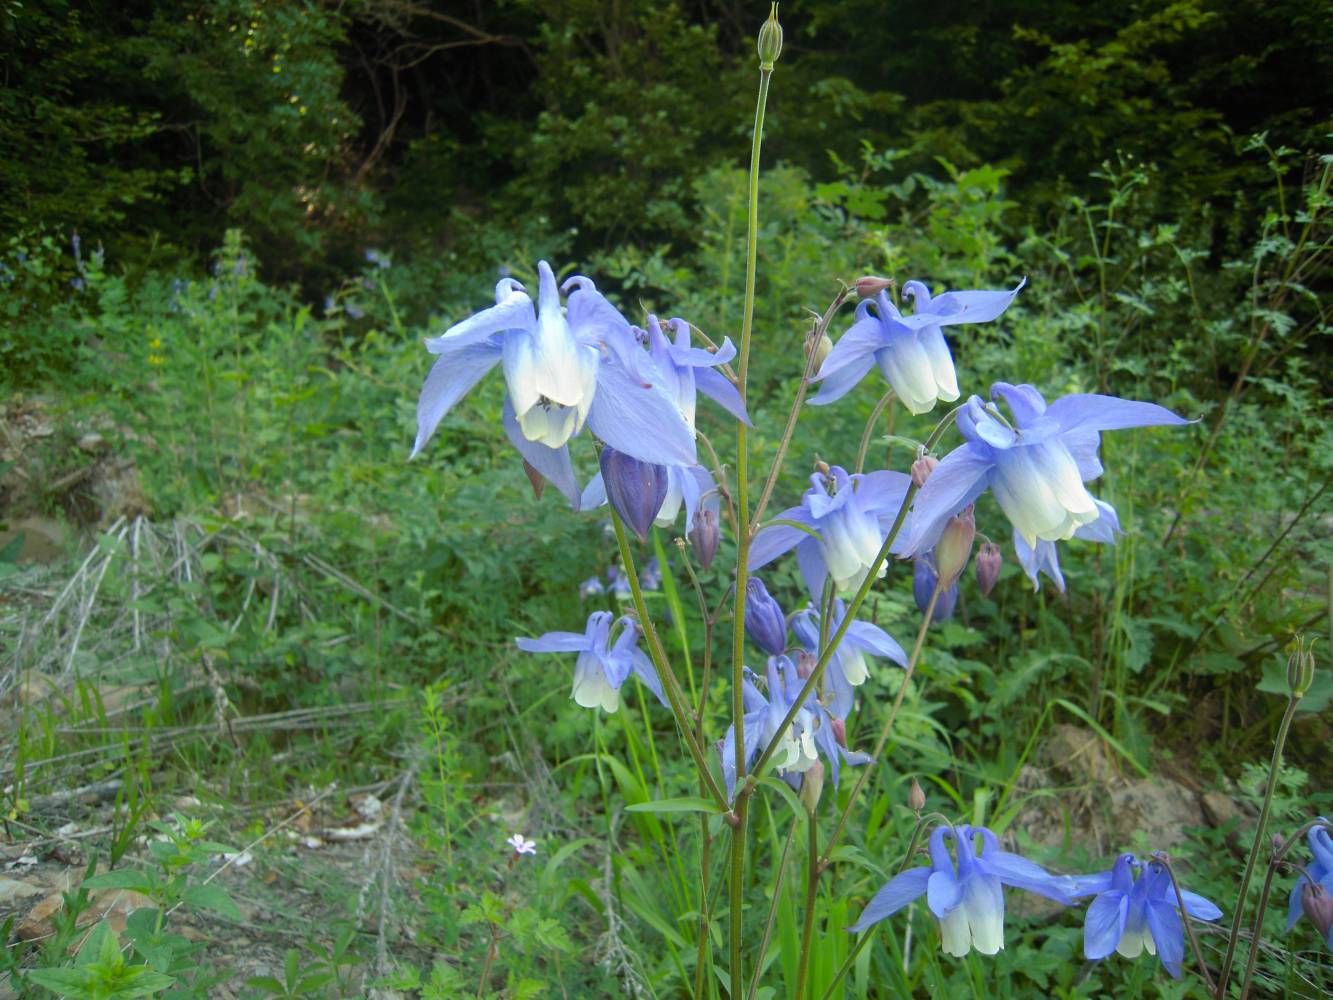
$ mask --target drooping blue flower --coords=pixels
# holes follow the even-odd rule
[[[845,720],[854,704],[854,689],[868,678],[867,654],[886,658],[905,668],[908,658],[901,646],[881,628],[868,622],[854,620],[829,660],[824,676],[825,702],[831,715]],[[796,637],[807,652],[817,656],[820,652],[821,614],[812,605],[793,615],[792,629]],[[842,600],[835,598],[829,626],[830,637],[840,628],[846,615],[846,606]]]
[[[745,628],[751,639],[769,656],[780,656],[786,648],[787,626],[785,614],[775,598],[770,595],[761,578],[752,575],[747,581],[745,599]]]
[[[930,600],[938,583],[938,577],[933,560],[933,553],[929,553],[913,558],[913,596],[918,609],[924,614],[930,604]],[[931,620],[932,624],[944,621],[953,616],[959,596],[959,589],[956,582],[948,588],[942,591],[936,601]]]
[[[1069,394],[1048,405],[1033,386],[996,383],[991,396],[1005,399],[1014,417],[1012,426],[995,407],[974,396],[960,409],[955,420],[966,442],[947,455],[923,485],[914,506],[905,553],[913,555],[932,550],[949,519],[990,488],[1016,530],[1034,550],[1038,541],[1062,541],[1102,516],[1102,510],[1083,484],[1104,472],[1097,455],[1102,431],[1140,426],[1181,425],[1189,422],[1159,405],[1094,394]]]
[[[873,897],[851,930],[858,933],[894,914],[924,894],[931,912],[939,922],[943,952],[962,958],[972,949],[991,956],[1004,947],[1003,931],[1004,911],[1003,886],[1021,888],[1066,905],[1071,901],[1059,878],[1018,855],[1003,851],[995,834],[987,828],[962,825],[955,828],[940,826],[933,831],[929,844],[930,865],[908,869],[895,876]],[[982,851],[975,850],[975,838],[981,837]],[[948,843],[952,841],[957,861],[950,855]]]
[[[663,571],[656,556],[653,556],[640,572],[639,577],[641,588],[645,590],[656,590],[661,587],[663,576]]]
[[[613,616],[609,611],[595,611],[589,616],[584,634],[560,631],[549,632],[537,638],[520,637],[515,640],[521,650],[536,653],[577,653],[572,695],[577,704],[614,713],[619,708],[620,688],[631,674],[637,675],[661,702],[665,703],[656,670],[646,655],[637,648],[638,628],[633,619],[624,616],[613,622],[621,631],[612,642]]]
[[[632,588],[628,574],[622,573],[619,567],[613,565],[608,568],[607,577],[612,594],[618,598],[626,600],[632,597]]]
[[[873,759],[867,754],[849,751],[838,736],[835,720],[813,696],[805,702],[783,734],[772,759],[776,774],[786,780],[795,789],[799,789],[799,775],[808,770],[822,753],[829,762],[836,787],[840,763],[858,765]],[[805,681],[791,659],[785,656],[770,656],[767,665],[767,694],[761,693],[753,681],[754,674],[747,669],[743,689],[746,768],[748,772],[761,752],[777,735],[781,724],[799,696]],[[731,726],[719,746],[723,772],[729,795],[734,795],[736,780],[735,729]]]
[[[649,353],[639,345],[628,323],[585,276],[573,276],[562,285],[568,296],[568,308],[562,309],[554,272],[540,260],[538,308],[520,283],[506,276],[496,285],[496,305],[472,316],[425,344],[438,357],[427,378],[418,402],[418,429],[413,456],[423,448],[444,416],[497,362],[502,364],[508,390],[503,420],[507,436],[531,466],[549,480],[577,507],[579,494],[566,443],[586,425],[607,445],[644,463],[694,465],[696,460],[693,429],[679,409]]]
[[[1035,547],[1029,545],[1018,530],[1013,530],[1013,543],[1017,559],[1036,590],[1040,590],[1039,573],[1045,573],[1062,593],[1066,590],[1058,555],[1058,542],[1038,540]],[[1073,537],[1096,542],[1114,544],[1117,535],[1122,533],[1117,513],[1111,505],[1095,497],[1093,501],[1100,513],[1098,519],[1076,529]]]
[[[579,595],[581,599],[585,599],[591,596],[604,593],[606,589],[600,578],[594,575],[581,583],[579,587]]]
[[[796,549],[799,568],[813,598],[821,599],[825,578],[831,575],[838,591],[855,589],[863,582],[899,510],[911,482],[905,474],[889,471],[850,475],[842,468],[834,465],[827,474],[818,471],[810,477],[811,487],[803,496],[801,505],[781,512],[775,520],[804,525],[807,530],[787,524],[770,524],[757,533],[749,551],[749,570],[754,571],[791,549]],[[899,552],[900,544],[896,540],[891,552]],[[885,566],[881,565],[878,576],[884,576]]]
[[[1096,893],[1086,912],[1084,948],[1086,958],[1099,961],[1115,951],[1128,958],[1137,958],[1143,951],[1158,956],[1171,977],[1180,978],[1185,936],[1177,897],[1170,874],[1159,860],[1146,862],[1136,880],[1132,870],[1142,864],[1132,853],[1118,856],[1112,870],[1094,875],[1065,878],[1062,883],[1072,898]],[[1206,898],[1182,889],[1181,896],[1188,914],[1199,919],[1214,920],[1221,916],[1221,910]]]
[[[1308,832],[1307,839],[1313,860],[1306,868],[1312,879],[1328,893],[1333,895],[1333,838],[1328,827],[1322,825],[1311,828]],[[1296,882],[1289,905],[1287,930],[1290,931],[1302,914],[1301,891],[1307,880],[1302,874]]]
[[[953,401],[959,397],[953,360],[942,332],[942,326],[990,321],[1003,313],[1027,279],[1010,291],[966,291],[948,292],[932,298],[926,285],[918,281],[905,282],[902,293],[913,300],[914,312],[903,316],[884,291],[859,303],[854,324],[837,343],[813,379],[825,382],[820,392],[809,401],[815,405],[824,405],[839,399],[854,387],[876,363],[900,400],[914,415],[930,411],[938,400]]]

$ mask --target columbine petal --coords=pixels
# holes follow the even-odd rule
[[[1090,903],[1085,915],[1084,932],[1084,954],[1088,959],[1095,960],[1102,959],[1115,952],[1125,930],[1129,901],[1125,892],[1103,891]]]
[[[739,420],[752,427],[745,405],[736,386],[722,373],[711,368],[698,367],[693,371],[697,390],[716,402]]]
[[[1094,394],[1070,394],[1058,399],[1047,408],[1046,416],[1057,421],[1063,433],[1091,430],[1096,432],[1145,426],[1177,426],[1192,423],[1163,407],[1152,403],[1121,399],[1113,396]]]
[[[579,510],[580,492],[567,447],[552,448],[525,437],[515,418],[512,404],[506,399],[502,418],[503,426],[509,439],[527,462],[549,481],[567,498],[574,509]]]
[[[967,880],[963,895],[963,908],[967,914],[972,940],[972,946],[982,954],[993,955],[1003,948],[1004,899],[1000,880],[992,876],[975,875]]]
[[[597,391],[588,414],[588,427],[603,441],[617,451],[652,464],[691,466],[697,464],[694,435],[675,403],[663,388],[653,383],[654,369],[646,366],[642,375],[629,371],[614,355],[603,359],[599,370]]]
[[[1181,975],[1181,965],[1184,955],[1184,931],[1179,912],[1175,905],[1152,901],[1147,904],[1147,924],[1160,959],[1163,965],[1172,977],[1179,979]]]
[[[475,314],[449,328],[443,335],[425,340],[425,345],[431,353],[440,354],[488,339],[494,334],[512,330],[536,330],[536,315],[530,298],[517,283],[503,280],[497,288],[497,305]]]
[[[516,645],[523,651],[536,653],[545,652],[579,652],[588,647],[588,638],[584,634],[561,631],[547,632],[538,638],[519,637],[515,639]]]
[[[1026,285],[1026,277],[1011,290],[971,290],[946,292],[930,300],[928,315],[940,325],[986,322],[996,318],[1006,311],[1018,292]],[[910,320],[922,314],[918,313],[903,319]],[[904,285],[904,292],[912,282]]]
[[[927,889],[927,900],[929,908],[937,918],[943,919],[959,906],[963,898],[963,887],[952,871],[934,870],[929,879]]]
[[[908,537],[902,548],[904,555],[920,555],[933,549],[949,519],[978,498],[986,490],[994,465],[994,453],[986,445],[969,442],[949,453],[932,472],[916,497],[908,526]]]
[[[825,383],[820,392],[809,400],[812,405],[824,405],[834,402],[853,388],[875,363],[874,353],[885,346],[885,338],[880,319],[869,314],[869,303],[862,303],[857,310],[857,320],[835,345],[811,381]]]
[[[806,539],[814,540],[808,531],[785,524],[769,524],[762,528],[756,535],[749,550],[748,569],[753,572],[793,548]],[[810,517],[804,509],[798,507],[788,509],[779,514],[775,520],[795,522],[813,527]]]
[[[418,429],[411,457],[415,457],[430,439],[439,423],[448,412],[500,359],[502,350],[499,344],[488,340],[457,345],[451,343],[432,366],[424,384],[418,401],[417,414]]]
[[[855,924],[847,929],[852,933],[858,933],[889,917],[918,898],[927,891],[927,884],[931,876],[931,869],[924,867],[907,869],[896,876],[880,889],[870,901]]]

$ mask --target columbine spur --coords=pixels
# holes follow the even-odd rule
[[[418,429],[412,455],[419,453],[449,410],[496,364],[502,364],[508,390],[503,419],[506,434],[528,463],[548,479],[577,507],[579,491],[566,445],[586,425],[606,444],[641,461],[688,466],[697,463],[693,430],[665,385],[667,379],[635,337],[629,324],[586,276],[572,276],[561,285],[569,297],[563,309],[554,273],[545,261],[540,261],[538,308],[520,282],[506,276],[496,285],[496,305],[472,316],[425,343],[430,352],[439,356],[427,377],[418,402]]]
[[[1136,958],[1144,951],[1157,956],[1171,976],[1180,979],[1184,950],[1184,933],[1179,904],[1170,874],[1160,861],[1148,861],[1136,879],[1132,871],[1142,864],[1132,853],[1119,855],[1111,870],[1094,875],[1069,877],[1061,880],[1072,898],[1096,893],[1085,914],[1084,952],[1087,959],[1098,960],[1116,952],[1128,958]],[[1221,910],[1203,896],[1181,889],[1186,914],[1205,920],[1214,920],[1221,916]]]
[[[913,507],[905,554],[916,555],[933,549],[949,519],[990,488],[1017,533],[1034,549],[1039,541],[1062,541],[1103,516],[1102,509],[1083,484],[1100,476],[1104,470],[1097,455],[1102,431],[1153,425],[1183,425],[1190,422],[1155,404],[1096,394],[1069,394],[1048,405],[1034,386],[998,383],[992,387],[992,397],[1006,400],[1014,418],[1011,425],[995,406],[973,396],[959,410],[955,421],[966,442],[948,454],[924,483]]]
[[[892,879],[874,896],[851,931],[860,932],[894,914],[924,894],[930,910],[939,922],[943,952],[962,958],[972,949],[991,956],[1003,948],[1004,901],[1002,887],[1006,885],[1033,892],[1063,904],[1070,903],[1070,895],[1061,887],[1059,878],[1021,856],[1001,850],[997,836],[987,828],[962,825],[955,828],[943,826],[935,828],[929,840],[930,865],[908,869]],[[947,845],[952,840],[957,858],[956,865]],[[973,841],[980,836],[983,848],[978,852]]]
[[[611,638],[614,616],[609,611],[595,611],[588,618],[584,634],[553,630],[537,638],[521,637],[515,640],[521,650],[536,653],[578,653],[571,695],[578,705],[591,708],[599,707],[612,714],[619,708],[620,688],[631,673],[637,675],[662,702],[663,696],[656,670],[645,654],[637,648],[638,630],[634,620],[625,616],[614,622],[622,630],[613,643]]]
[[[849,475],[842,467],[834,466],[826,472],[816,472],[810,477],[811,487],[803,496],[801,505],[779,513],[775,520],[794,524],[770,524],[757,533],[750,549],[749,570],[754,571],[795,547],[799,567],[812,596],[821,600],[825,578],[831,575],[838,590],[856,589],[864,580],[900,508],[911,481],[905,474],[889,471]],[[881,564],[878,575],[883,577],[886,567]]]
[[[990,321],[1004,313],[1026,280],[1010,291],[951,291],[932,298],[927,286],[916,280],[903,284],[903,295],[913,300],[914,312],[903,316],[883,289],[873,298],[862,301],[856,311],[856,321],[839,340],[813,379],[825,383],[810,403],[823,406],[844,396],[876,363],[900,400],[914,415],[930,411],[939,399],[948,402],[959,398],[954,363],[942,331],[942,326]]]

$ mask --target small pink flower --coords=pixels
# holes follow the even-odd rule
[[[521,833],[515,833],[512,837],[506,840],[506,843],[512,847],[516,854],[520,855],[527,854],[531,854],[535,855],[537,849],[537,845],[535,841],[526,839]]]

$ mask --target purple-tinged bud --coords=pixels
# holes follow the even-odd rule
[[[908,806],[915,812],[919,814],[926,804],[926,799],[924,793],[917,779],[913,777],[909,788],[908,797]]]
[[[845,720],[833,716],[830,723],[837,745],[843,748],[847,748],[846,729],[846,725]]]
[[[937,574],[929,556],[921,556],[914,559],[913,580],[913,595],[919,610],[924,614],[929,605],[936,586]],[[937,599],[931,621],[936,624],[953,616],[958,595],[957,585],[942,591]]]
[[[972,504],[948,520],[934,551],[935,566],[946,590],[954,586],[969,561],[976,531]]]
[[[773,3],[768,18],[760,30],[758,38],[757,48],[761,70],[772,70],[773,66],[779,57],[783,46],[783,31],[777,16],[778,3]]]
[[[910,473],[912,481],[918,488],[922,487],[939,464],[939,459],[928,455],[917,458],[912,464]]]
[[[863,299],[873,297],[895,285],[895,280],[888,278],[867,275],[859,278],[854,282],[854,289],[858,297]]]
[[[771,656],[781,656],[786,646],[787,626],[784,613],[777,601],[769,594],[762,580],[757,577],[752,577],[747,581],[745,601],[745,627],[752,640],[765,652]]]
[[[1270,848],[1274,854],[1278,853],[1282,848],[1285,842],[1285,840],[1282,835],[1278,833],[1274,833],[1270,840]]]
[[[799,795],[800,800],[810,815],[814,815],[821,795],[824,782],[825,770],[823,763],[817,760],[813,765],[804,772]]]
[[[601,452],[600,463],[607,498],[613,509],[641,541],[646,541],[649,530],[666,497],[668,486],[667,467],[643,462],[605,446]]]
[[[695,514],[689,540],[695,556],[705,570],[709,569],[716,554],[720,539],[720,531],[716,512],[710,509],[702,509]]]
[[[535,500],[540,500],[544,490],[545,483],[545,479],[539,471],[524,459],[523,464],[524,471],[530,483]]]
[[[1315,660],[1313,653],[1313,640],[1308,640],[1302,636],[1297,636],[1292,645],[1287,666],[1287,678],[1290,691],[1294,698],[1299,699],[1307,693],[1314,680]]]
[[[796,668],[799,679],[806,680],[811,676],[818,662],[818,658],[813,654],[805,650],[801,650],[797,655],[796,660]]]
[[[1333,925],[1333,897],[1318,883],[1307,880],[1301,885],[1301,905],[1305,914],[1317,928],[1321,937],[1330,940],[1330,929]]]
[[[999,577],[1003,559],[1001,549],[994,542],[984,542],[978,549],[975,568],[978,587],[982,596],[988,596],[994,587]]]

